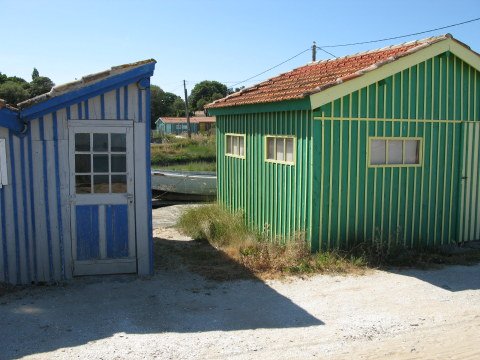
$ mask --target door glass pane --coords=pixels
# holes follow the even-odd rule
[[[87,173],[91,172],[91,155],[89,154],[76,154],[75,157],[75,172],[78,173]]]
[[[108,155],[93,155],[93,168],[94,172],[109,172],[109,166]]]
[[[295,161],[294,160],[293,155],[294,150],[293,152],[294,147],[293,146],[294,142],[293,139],[289,138],[287,139],[286,140],[286,161],[291,162]]]
[[[402,164],[403,162],[403,140],[389,140],[388,143],[388,164]]]
[[[419,145],[420,141],[418,140],[406,140],[404,144],[405,148],[405,156],[404,163],[407,164],[419,164]]]
[[[109,193],[109,176],[107,175],[94,175],[94,193]]]
[[[278,138],[276,142],[276,160],[279,161],[284,161],[284,139],[280,138]]]
[[[275,158],[275,138],[267,138],[267,159],[274,160]]]
[[[243,137],[239,137],[239,154],[240,156],[244,156],[244,139]]]
[[[114,152],[126,152],[126,134],[111,134],[111,151]]]
[[[79,194],[90,194],[91,192],[91,176],[89,175],[78,175],[75,177],[76,185],[76,193]]]
[[[88,133],[76,133],[75,136],[75,151],[90,151],[90,134]]]
[[[96,133],[97,134],[93,134],[93,151],[96,152],[107,152],[108,150],[108,134]]]
[[[112,193],[126,193],[127,191],[127,182],[126,175],[112,175]]]
[[[386,162],[386,141],[384,140],[371,140],[370,145],[370,164],[373,165],[378,165],[385,164]]]
[[[111,155],[111,171],[114,172],[126,172],[126,155],[122,154],[120,155]]]

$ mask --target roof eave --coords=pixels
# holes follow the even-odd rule
[[[24,133],[25,128],[25,124],[21,120],[19,116],[19,112],[8,107],[0,108],[0,127],[6,128],[18,134]]]
[[[155,66],[155,62],[148,63],[116,75],[113,75],[107,78],[78,89],[54,97],[48,98],[48,94],[45,94],[45,100],[22,109],[19,116],[25,121],[31,120],[60,109],[98,95],[139,80],[143,78],[152,76]]]

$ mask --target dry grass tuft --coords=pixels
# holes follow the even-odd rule
[[[282,242],[278,239],[270,240],[265,238],[262,234],[252,231],[245,226],[243,213],[239,212],[233,214],[218,205],[211,204],[187,210],[181,217],[177,225],[182,232],[196,240],[206,240],[214,247],[239,264],[260,277],[275,277],[290,274],[339,273],[364,273],[367,263],[360,257],[356,257],[336,251],[312,254],[303,234],[298,234],[286,242]]]

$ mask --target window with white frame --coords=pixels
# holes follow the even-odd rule
[[[245,135],[241,134],[226,134],[226,144],[225,151],[226,155],[236,157],[244,158],[245,156]]]
[[[295,140],[293,136],[266,136],[266,160],[273,162],[279,162],[289,164],[294,164],[295,160]]]
[[[369,166],[413,166],[421,164],[421,146],[422,138],[406,138],[392,137],[390,138],[370,138],[369,161]]]
[[[6,157],[6,143],[5,139],[0,139],[0,188],[4,185],[8,185],[7,162]]]

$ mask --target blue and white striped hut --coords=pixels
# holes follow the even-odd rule
[[[153,273],[150,168],[150,77],[154,74],[155,60],[145,61],[114,67],[106,71],[86,76],[80,80],[54,87],[50,92],[19,104],[16,109],[0,101],[0,282],[23,284],[34,282],[53,282],[79,275],[127,273],[149,274]]]

